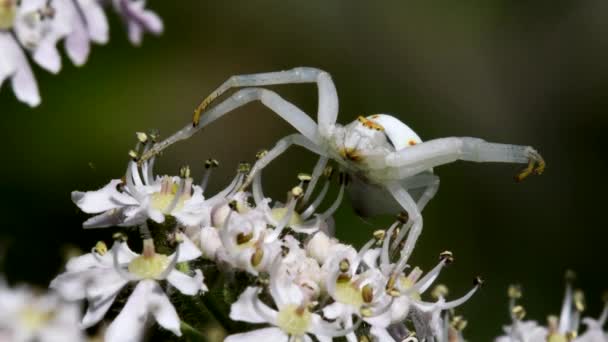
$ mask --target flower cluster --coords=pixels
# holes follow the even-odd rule
[[[572,283],[574,276],[573,272],[568,271],[566,277],[566,289],[561,311],[559,316],[551,315],[547,317],[547,326],[539,325],[536,321],[524,320],[526,312],[523,306],[516,304],[523,294],[519,285],[513,285],[509,287],[508,294],[510,299],[509,306],[512,323],[504,328],[505,335],[496,338],[495,342],[592,342],[608,342],[608,332],[603,330],[608,318],[608,294],[604,299],[604,308],[598,319],[588,318],[583,318],[582,323],[587,326],[585,332],[580,335],[581,325],[581,316],[586,307],[584,295],[580,289],[573,289]]]
[[[205,172],[200,183],[195,183],[188,167],[183,167],[177,176],[158,176],[153,173],[155,158],[143,161],[138,158],[154,144],[155,136],[138,132],[138,144],[130,153],[131,158],[124,178],[112,180],[98,191],[73,192],[72,199],[82,211],[96,215],[84,222],[84,228],[107,227],[135,227],[141,238],[142,254],[132,252],[123,233],[115,234],[115,242],[109,250],[104,242],[99,242],[90,253],[72,259],[67,263],[66,270],[52,281],[51,287],[68,300],[89,303],[80,327],[89,328],[105,318],[113,319],[105,331],[107,341],[137,341],[142,339],[150,322],[155,321],[161,327],[180,337],[183,327],[196,326],[184,305],[185,301],[206,303],[213,301],[219,285],[225,308],[227,341],[250,341],[261,337],[274,341],[329,341],[342,336],[349,341],[416,341],[463,341],[462,330],[467,322],[460,316],[455,316],[452,310],[470,299],[481,284],[481,279],[476,277],[473,288],[459,299],[447,300],[447,286],[434,284],[443,268],[454,260],[450,251],[440,252],[438,264],[426,273],[411,265],[402,251],[412,242],[407,232],[413,222],[401,214],[388,229],[375,231],[368,242],[358,249],[333,238],[333,216],[342,199],[349,177],[342,173],[335,177],[332,168],[317,165],[312,174],[301,174],[283,202],[266,198],[262,186],[262,171],[257,171],[250,185],[245,181],[251,169],[247,163],[239,165],[236,176],[228,186],[212,196],[205,194],[209,176],[219,163],[211,159],[205,163]],[[339,184],[338,194],[329,204],[323,205],[336,177]]]
[[[56,45],[64,39],[67,55],[74,64],[79,66],[85,63],[90,52],[91,43],[104,44],[108,41],[108,22],[103,7],[104,1],[96,0],[0,0],[0,87],[6,79],[10,79],[14,93],[19,100],[35,107],[41,102],[36,81],[26,56],[27,53],[41,67],[52,73],[58,73],[61,68],[61,57]],[[131,42],[136,45],[141,43],[143,33],[147,31],[156,34],[162,33],[163,23],[156,14],[146,9],[146,0],[112,0],[112,6],[128,27],[128,35]]]

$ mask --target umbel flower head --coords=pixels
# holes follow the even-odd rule
[[[561,310],[559,316],[553,315],[547,316],[547,326],[540,325],[535,321],[525,321],[526,311],[523,306],[517,304],[517,300],[521,298],[522,291],[519,285],[511,285],[508,291],[509,299],[509,308],[512,321],[512,325],[504,327],[505,335],[496,338],[496,342],[593,342],[608,342],[608,333],[603,330],[608,318],[608,298],[604,298],[605,304],[602,312],[598,319],[588,318],[582,319],[587,328],[584,333],[580,334],[582,312],[587,308],[582,290],[574,290],[572,284],[575,276],[571,270],[566,273],[566,288]]]
[[[90,43],[105,44],[108,40],[108,22],[103,8],[104,0],[0,0],[0,88],[5,80],[10,79],[14,93],[19,100],[31,106],[37,106],[41,101],[36,80],[30,67],[27,57],[28,53],[38,65],[50,72],[57,73],[61,70],[61,57],[56,45],[61,41],[65,41],[67,55],[74,64],[79,66],[85,63],[90,52]],[[114,9],[124,20],[128,28],[130,41],[139,46],[144,31],[160,34],[164,26],[157,15],[145,8],[146,0],[113,0]]]
[[[113,306],[120,312],[112,321],[105,332],[106,339],[113,341],[137,341],[142,339],[147,324],[156,321],[160,327],[180,337],[183,327],[202,326],[193,318],[192,307],[206,306],[202,311],[225,310],[219,316],[228,320],[265,325],[245,330],[231,329],[233,323],[225,324],[226,341],[250,341],[261,338],[271,341],[329,341],[344,337],[349,341],[365,340],[390,341],[463,341],[462,331],[467,322],[453,314],[453,309],[467,302],[481,286],[480,278],[463,297],[447,301],[447,286],[437,285],[430,291],[443,269],[454,260],[452,252],[441,252],[437,265],[427,272],[409,263],[409,250],[415,238],[408,232],[413,223],[403,214],[386,230],[379,230],[359,249],[333,238],[333,214],[340,205],[348,180],[345,174],[338,173],[339,194],[325,205],[329,187],[335,181],[331,167],[317,166],[311,175],[300,173],[283,202],[266,197],[263,190],[262,172],[257,172],[249,182],[251,167],[241,162],[231,183],[215,194],[205,194],[211,172],[220,165],[213,158],[205,162],[205,170],[201,182],[195,182],[188,167],[182,167],[178,176],[157,176],[153,174],[154,158],[142,160],[138,157],[151,148],[155,136],[139,133],[136,147],[131,152],[124,178],[112,180],[100,190],[71,193],[74,203],[85,212],[96,215],[84,222],[84,227],[133,227],[141,235],[143,250],[142,255],[132,252],[121,234],[110,250],[101,242],[89,253],[68,261],[65,272],[54,279],[50,286],[67,299],[73,301],[87,300],[88,305],[81,326],[88,328],[111,316]]]

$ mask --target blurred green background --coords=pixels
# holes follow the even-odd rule
[[[167,31],[160,37],[146,36],[142,48],[131,47],[120,22],[111,13],[111,43],[95,47],[86,66],[77,69],[66,60],[59,76],[35,69],[44,103],[34,110],[18,102],[5,84],[0,93],[3,160],[0,175],[2,219],[0,242],[3,270],[13,282],[27,281],[44,285],[61,269],[63,246],[74,245],[86,250],[100,239],[110,240],[111,230],[84,231],[80,227],[85,217],[70,201],[70,191],[95,189],[123,173],[137,131],[157,128],[166,136],[186,124],[199,101],[231,75],[312,66],[328,70],[336,82],[341,106],[339,122],[348,123],[360,114],[392,113],[416,130],[423,139],[451,136],[475,136],[492,141],[532,145],[540,151],[548,162],[546,173],[517,185],[511,178],[519,169],[514,165],[458,163],[437,168],[442,187],[424,212],[424,231],[411,261],[426,270],[435,265],[439,251],[452,250],[457,260],[439,278],[450,287],[452,298],[467,291],[474,276],[481,274],[487,280],[484,289],[458,311],[470,320],[465,334],[471,341],[486,341],[501,333],[501,326],[508,322],[506,287],[513,282],[522,283],[528,316],[544,322],[546,314],[558,312],[563,293],[563,272],[570,267],[579,273],[578,285],[588,293],[589,315],[599,315],[601,293],[607,287],[606,226],[608,97],[608,2],[601,0],[572,1],[467,1],[418,4],[413,2],[297,1],[151,1],[148,5],[163,17]],[[157,173],[173,172],[186,163],[199,175],[208,156],[218,158],[222,165],[212,178],[212,188],[218,189],[233,177],[238,161],[253,160],[254,153],[294,130],[260,104],[251,104],[218,121],[192,139],[170,149],[158,163]],[[311,170],[316,157],[296,148],[269,167],[264,177],[268,193],[279,198],[296,182],[296,172]],[[345,202],[336,216],[338,236],[358,246],[390,219],[362,221]],[[273,88],[311,114],[316,110],[316,90],[313,85],[294,85]]]

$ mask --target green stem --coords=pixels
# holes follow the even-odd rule
[[[183,321],[181,321],[180,325],[182,331],[186,337],[190,337],[189,341],[196,341],[207,342],[210,340],[199,331],[187,323]]]

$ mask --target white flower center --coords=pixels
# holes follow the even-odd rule
[[[22,324],[28,329],[34,331],[38,330],[43,327],[53,318],[54,314],[52,311],[44,311],[28,306],[21,311],[19,316],[20,316]]]
[[[408,277],[402,275],[399,279],[399,282],[402,289],[407,290],[411,288],[415,285],[414,281]],[[420,292],[416,291],[412,291],[409,295],[410,298],[417,300],[421,300]]]
[[[155,254],[151,256],[146,256],[142,255],[134,259],[129,263],[128,268],[129,272],[144,279],[151,279],[160,280],[160,275],[166,270],[170,263],[169,259],[166,255],[160,254]]]
[[[172,207],[176,196],[179,189],[179,185],[172,180],[167,178],[162,180],[163,184],[161,191],[155,193],[151,195],[151,206],[155,209],[161,212],[166,215],[170,215],[172,211],[178,211],[182,209],[184,205],[184,202],[190,198],[188,190],[179,195],[179,197],[173,208]]]
[[[547,341],[550,342],[568,342],[569,340],[566,336],[561,334],[555,333],[550,333],[547,337]]]
[[[350,282],[339,282],[336,284],[335,295],[336,300],[344,304],[348,304],[357,307],[361,307],[364,303],[363,296],[361,290],[354,285]]]
[[[8,29],[12,28],[16,14],[16,0],[0,0],[0,29]]]
[[[308,331],[311,321],[311,314],[306,307],[302,307],[294,304],[290,304],[283,307],[279,312],[277,316],[277,325],[280,329],[289,334],[295,336],[302,336]]]
[[[282,220],[288,212],[288,208],[282,207],[280,208],[273,208],[271,211],[271,215],[274,220],[278,222]],[[287,226],[293,226],[298,225],[302,223],[302,219],[298,213],[294,211],[290,218],[289,222],[288,222]]]

